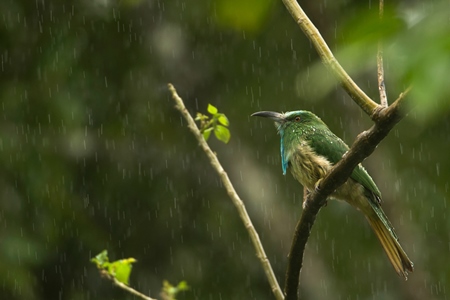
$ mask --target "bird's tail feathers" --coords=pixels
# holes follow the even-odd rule
[[[373,213],[366,215],[368,221],[374,231],[387,255],[396,272],[400,275],[407,279],[408,271],[413,272],[413,264],[399,243],[398,239],[394,231],[392,226],[386,216],[377,203],[371,203],[373,209]]]

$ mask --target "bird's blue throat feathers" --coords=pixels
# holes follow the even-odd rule
[[[281,159],[283,175],[286,175],[286,173],[288,166],[288,161],[286,157],[284,146],[284,130],[281,125],[278,125],[278,131],[281,137],[280,144]]]

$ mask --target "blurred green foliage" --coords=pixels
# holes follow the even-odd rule
[[[101,279],[89,259],[105,248],[115,257],[135,257],[140,263],[133,268],[129,285],[155,298],[159,295],[162,280],[189,282],[192,291],[179,299],[272,299],[272,293],[243,226],[219,181],[173,104],[165,86],[172,81],[192,114],[212,103],[231,120],[229,129],[233,137],[226,146],[213,139],[209,141],[246,204],[277,275],[282,283],[293,229],[301,210],[302,187],[289,175],[281,176],[278,137],[272,125],[249,117],[255,110],[312,110],[349,144],[357,134],[372,125],[368,117],[352,102],[321,63],[311,45],[279,1],[153,1],[42,1],[6,0],[0,2],[0,264],[0,299],[131,299],[129,295]],[[448,82],[450,33],[447,1],[394,1],[386,9],[384,23],[378,24],[376,1],[300,1],[346,69],[372,98],[379,99],[376,78],[376,48],[379,37],[384,42],[388,99],[391,103],[409,84],[415,108],[393,131],[364,164],[382,191],[385,209],[416,269],[406,283],[397,277],[361,214],[343,203],[331,202],[320,214],[309,241],[301,278],[301,296],[305,299],[442,299],[449,298],[450,270],[445,262],[450,238],[448,209],[450,170],[447,148],[450,142],[449,100],[450,88]]]
[[[238,31],[258,32],[267,20],[271,9],[275,5],[275,0],[248,0],[244,1],[238,0],[214,0],[213,3],[212,15],[215,17],[215,21],[224,28],[229,28]]]
[[[189,286],[187,285],[186,281],[182,281],[176,286],[171,285],[168,281],[164,281],[163,284],[163,289],[161,295],[163,300],[176,300],[177,295],[181,292],[187,291],[189,290]]]

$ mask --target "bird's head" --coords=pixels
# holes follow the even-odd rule
[[[294,132],[297,129],[301,129],[305,127],[316,127],[325,125],[321,119],[311,112],[302,110],[293,111],[282,113],[275,112],[269,111],[263,111],[254,113],[250,116],[254,116],[265,117],[271,119],[275,122],[275,126],[276,126],[279,133],[282,134],[286,131],[292,129]]]
[[[290,157],[288,149],[298,141],[298,137],[315,131],[316,128],[326,126],[321,120],[321,119],[314,114],[308,111],[299,110],[283,113],[274,112],[268,111],[264,111],[253,113],[252,116],[266,117],[273,120],[281,137],[280,149],[281,151],[281,158],[283,174],[285,174],[288,167]]]

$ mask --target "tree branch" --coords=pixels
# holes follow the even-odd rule
[[[363,109],[365,113],[372,117],[372,115],[379,105],[364,93],[346,72],[336,59],[323,38],[318,30],[311,21],[299,5],[296,0],[282,0],[287,9],[296,22],[315,47],[325,66],[329,68],[338,79],[344,89],[355,102]]]
[[[385,84],[384,77],[383,53],[383,43],[381,37],[378,42],[377,59],[377,72],[378,86],[380,98],[380,105],[383,107],[387,107],[388,103]],[[380,22],[383,22],[384,8],[384,0],[379,0],[379,16]]]
[[[253,225],[243,202],[239,197],[232,184],[227,174],[221,165],[218,159],[204,139],[193,119],[187,110],[182,100],[177,93],[173,85],[169,83],[168,87],[176,104],[176,109],[180,111],[180,112],[187,122],[189,128],[199,143],[201,147],[208,157],[212,166],[219,176],[230,198],[238,211],[240,217],[249,233],[252,242],[269,282],[276,299],[279,300],[284,299],[283,293],[279,285],[261,242],[258,234]]]
[[[348,179],[355,167],[372,153],[380,142],[384,139],[391,130],[406,114],[410,108],[405,106],[404,98],[411,88],[408,88],[393,104],[386,108],[376,111],[373,116],[375,123],[369,130],[359,134],[349,151],[343,157],[327,174],[319,184],[318,189],[310,193],[307,200],[300,219],[296,227],[293,242],[291,246],[287,271],[286,275],[285,290],[286,300],[297,299],[297,293],[299,282],[299,276],[303,261],[304,250],[317,214],[323,205],[325,205],[327,197]]]

